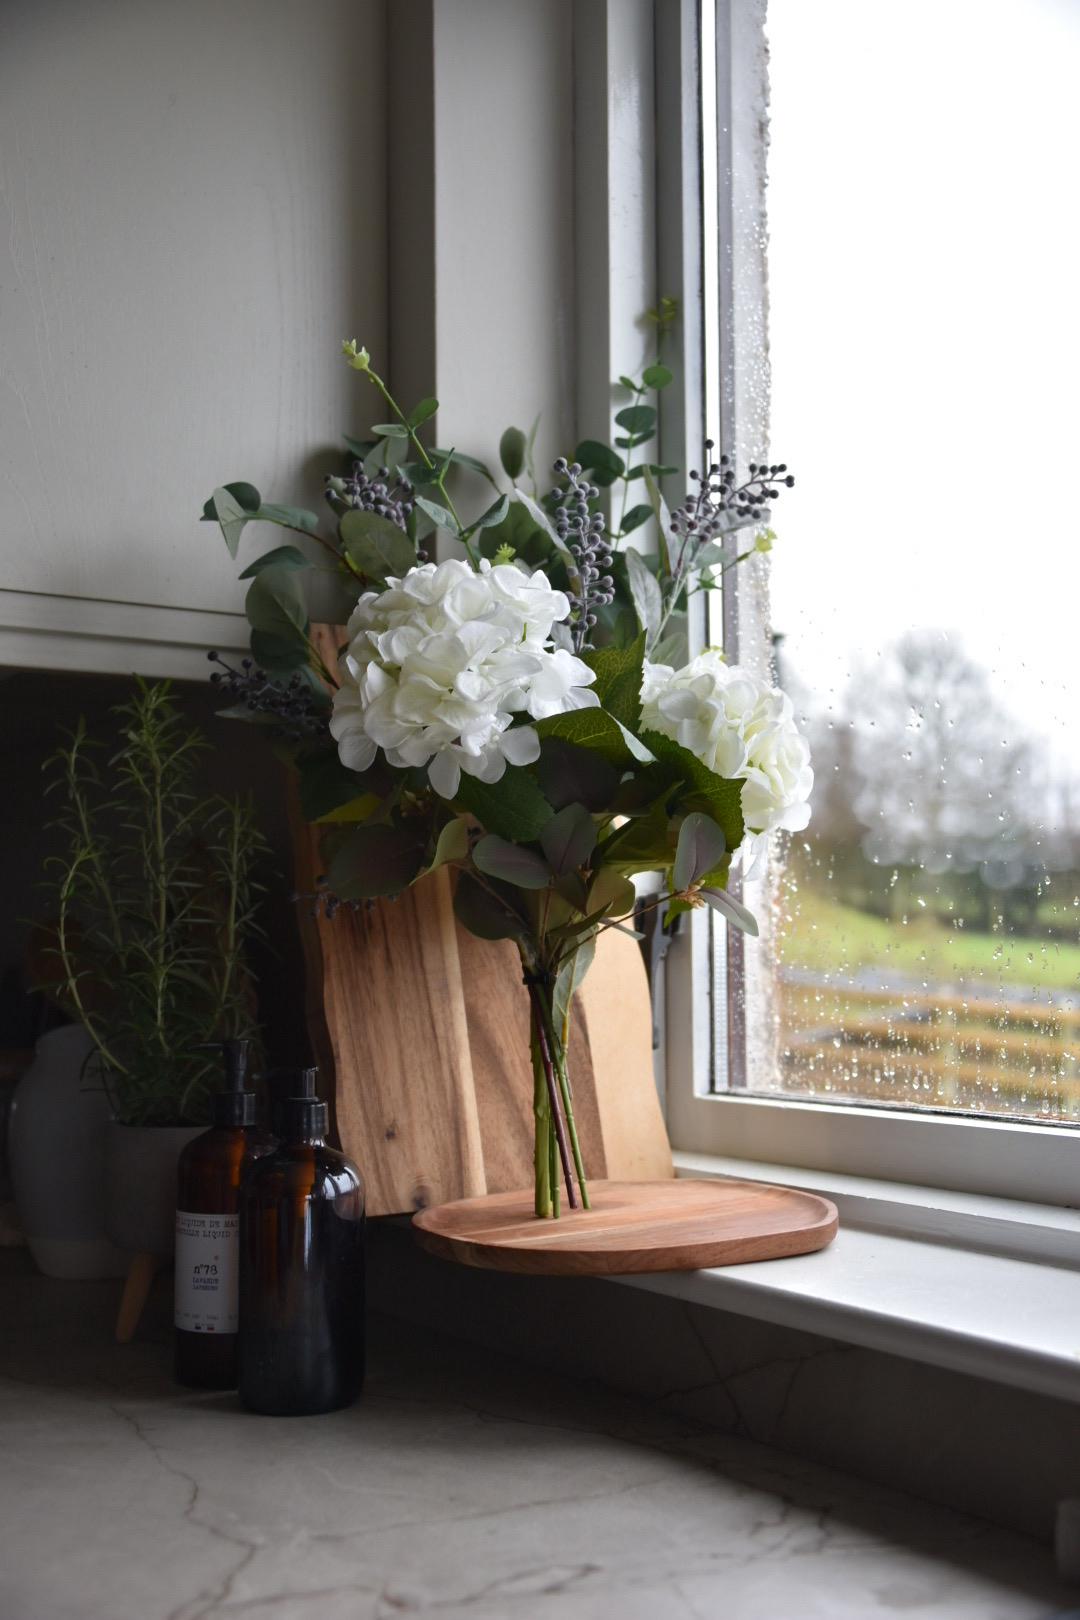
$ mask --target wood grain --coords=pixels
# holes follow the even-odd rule
[[[698,1269],[804,1254],[825,1247],[837,1233],[838,1219],[835,1206],[824,1198],[798,1190],[741,1181],[667,1180],[637,1183],[602,1181],[590,1186],[592,1210],[565,1213],[558,1221],[535,1218],[531,1191],[499,1194],[422,1211],[414,1216],[413,1229],[420,1245],[434,1254],[474,1267],[533,1274],[566,1275],[610,1275]]]

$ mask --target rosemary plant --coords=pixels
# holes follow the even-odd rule
[[[256,913],[260,889],[252,869],[264,845],[250,803],[198,794],[193,777],[206,741],[183,721],[168,682],[150,684],[138,679],[133,697],[113,710],[122,735],[119,749],[109,757],[82,720],[47,765],[48,791],[62,798],[62,809],[53,824],[65,848],[47,862],[47,880],[57,899],[54,952],[60,961],[59,991],[66,1008],[83,1023],[93,1042],[102,1079],[119,1119],[128,1124],[173,1125],[203,1123],[217,1064],[194,1048],[211,1039],[254,1034],[252,983],[244,948],[258,931]]]

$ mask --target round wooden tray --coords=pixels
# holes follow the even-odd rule
[[[838,1219],[835,1205],[817,1195],[767,1184],[728,1180],[676,1180],[589,1183],[590,1211],[564,1209],[558,1221],[535,1218],[532,1191],[503,1193],[449,1203],[419,1212],[412,1220],[418,1243],[436,1255],[475,1267],[534,1274],[569,1275],[610,1275],[699,1269],[802,1254],[825,1247],[837,1233]]]

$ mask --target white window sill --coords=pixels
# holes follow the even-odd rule
[[[1080,1400],[1080,1215],[1075,1211],[752,1162],[677,1152],[677,1173],[686,1176],[742,1177],[808,1187],[831,1197],[841,1210],[841,1230],[831,1247],[817,1254],[713,1270],[619,1279],[630,1285],[986,1378],[1070,1401]]]

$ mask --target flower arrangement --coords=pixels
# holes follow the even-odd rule
[[[646,399],[672,380],[659,359],[638,379],[622,378],[632,400],[615,418],[623,432],[613,447],[589,440],[555,464],[556,486],[540,498],[532,465],[531,436],[509,428],[499,444],[505,487],[475,458],[426,446],[420,431],[438,407],[433,398],[404,411],[359,345],[346,343],[345,360],[372,384],[391,415],[368,442],[351,442],[351,470],[326,482],[337,533],[328,539],[311,511],[267,504],[250,484],[222,485],[205,505],[234,556],[246,524],[265,520],[309,537],[327,554],[352,606],[336,668],[328,668],[312,641],[305,581],[313,565],[307,552],[289,543],[270,550],[245,569],[252,656],[236,669],[219,660],[213,679],[232,702],[225,712],[271,726],[295,762],[304,814],[324,826],[326,909],[397,893],[442,866],[454,869],[456,916],[474,934],[516,944],[530,1003],[535,1123],[535,1212],[549,1218],[589,1202],[566,1059],[572,999],[605,929],[633,929],[639,874],[660,873],[663,885],[642,906],[666,905],[669,915],[708,905],[738,929],[756,933],[754,920],[727,886],[733,862],[777,828],[805,826],[813,773],[787,697],[711,650],[686,663],[686,599],[768,544],[770,503],[791,479],[783,465],[753,466],[741,484],[727,457],[711,456],[682,506],[669,513],[657,482],[676,470],[633,458],[655,435],[656,410]],[[493,485],[496,499],[467,523],[446,487],[451,471]],[[650,521],[657,532],[657,554],[647,558],[627,538]],[[609,533],[602,491],[622,482],[621,517]],[[431,536],[457,541],[456,555],[429,561]],[[757,538],[740,553],[732,537],[749,528]],[[649,501],[630,505],[630,491],[639,480]],[[657,317],[661,332],[673,313],[663,305]]]

